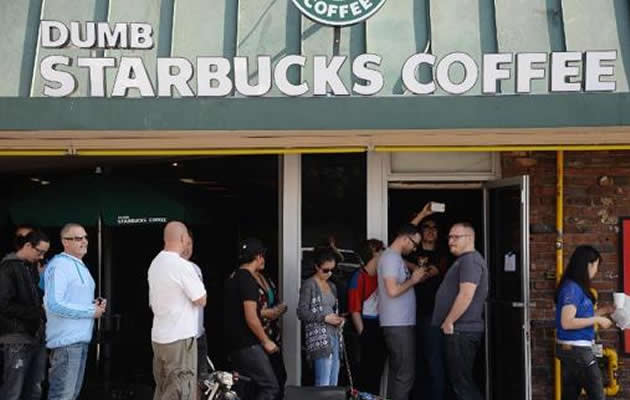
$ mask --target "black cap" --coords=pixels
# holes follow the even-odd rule
[[[248,238],[240,242],[239,247],[239,258],[247,258],[255,256],[261,254],[265,254],[266,250],[261,241],[255,238]]]

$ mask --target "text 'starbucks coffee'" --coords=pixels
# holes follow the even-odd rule
[[[363,21],[378,11],[381,6],[385,3],[385,0],[293,0],[293,2],[300,10],[305,15],[311,19],[322,24],[337,26],[343,26],[355,24]]]

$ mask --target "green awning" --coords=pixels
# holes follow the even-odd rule
[[[209,222],[209,217],[204,208],[197,205],[198,201],[182,190],[177,190],[172,187],[163,188],[127,179],[93,175],[54,181],[46,185],[32,184],[19,189],[9,201],[9,215],[15,224],[27,223],[39,226],[61,226],[69,222],[74,222],[89,226],[96,225],[100,215],[104,224],[108,226],[118,226],[142,224],[160,224],[175,219],[191,224],[203,224]]]

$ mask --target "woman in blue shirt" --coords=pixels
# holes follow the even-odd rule
[[[595,336],[594,325],[596,324],[605,329],[612,325],[612,321],[603,316],[613,311],[612,306],[601,306],[594,312],[595,297],[591,292],[591,281],[597,272],[602,257],[597,250],[591,246],[582,245],[576,248],[563,275],[556,291],[556,318],[557,340],[556,355],[560,359],[562,368],[562,400],[576,400],[584,388],[590,400],[605,400],[601,373],[593,351]]]

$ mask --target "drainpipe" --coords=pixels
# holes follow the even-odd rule
[[[556,285],[559,281],[563,271],[563,189],[564,167],[564,151],[557,151],[557,157],[556,172],[557,176],[556,181],[556,230],[557,234],[556,245]],[[554,357],[554,400],[561,400],[561,369],[560,360],[556,357]],[[555,339],[554,341],[554,350],[555,348]]]

